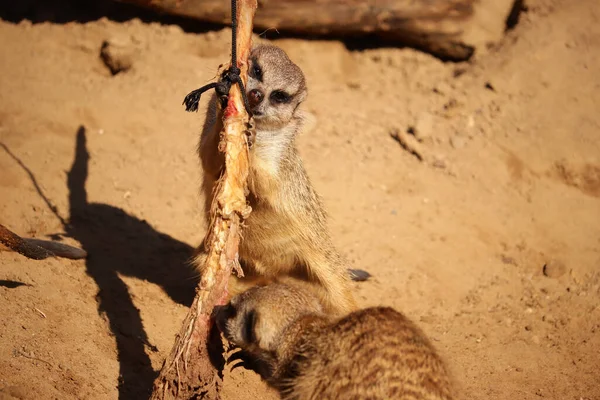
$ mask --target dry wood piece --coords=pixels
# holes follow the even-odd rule
[[[208,344],[211,334],[211,314],[215,304],[224,302],[226,295],[227,281],[233,269],[239,270],[238,252],[241,224],[250,211],[246,201],[247,181],[249,166],[246,137],[246,133],[250,128],[250,119],[245,109],[239,85],[233,85],[230,91],[227,105],[223,112],[223,131],[219,149],[225,152],[225,170],[216,192],[211,213],[212,219],[207,241],[209,248],[207,262],[196,296],[170,353],[164,363],[160,374],[154,384],[152,400],[202,398],[213,399],[219,397],[220,381],[218,370],[211,359]],[[237,13],[238,26],[237,31],[237,66],[241,71],[240,75],[245,86],[247,79],[247,61],[251,47],[252,23],[257,4],[255,0],[238,0]],[[222,354],[216,355],[222,359]]]
[[[57,242],[30,238],[23,238],[11,231],[0,223],[0,243],[13,250],[31,259],[40,260],[50,257],[55,257],[55,256],[73,259],[81,259],[87,257],[87,252],[81,249]]]
[[[372,35],[402,45],[412,45],[442,57],[457,60],[464,60],[470,57],[475,49],[484,49],[491,43],[499,42],[506,27],[506,22],[516,0],[434,0],[424,1],[402,0],[350,0],[346,1],[306,0],[262,0],[254,25],[258,30],[277,29],[283,32],[310,35],[327,35],[341,37]],[[120,0],[152,8],[167,13],[189,17],[213,23],[228,23],[230,14],[227,1],[219,0]]]
[[[40,260],[54,256],[54,254],[43,248],[29,244],[22,238],[4,226],[0,224],[0,242],[9,248],[31,259]]]

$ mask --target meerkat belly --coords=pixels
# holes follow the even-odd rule
[[[241,259],[251,264],[258,274],[266,276],[275,276],[288,273],[298,267],[306,246],[303,242],[304,235],[302,231],[303,227],[287,215],[266,207],[257,206],[247,220],[240,248],[240,255]]]

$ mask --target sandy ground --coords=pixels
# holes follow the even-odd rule
[[[286,39],[277,41],[306,72],[310,93],[305,107],[314,118],[298,141],[307,169],[329,212],[333,239],[354,267],[369,270],[375,278],[355,286],[362,306],[389,304],[418,322],[449,362],[463,398],[592,400],[600,398],[600,1],[532,0],[518,25],[501,44],[467,64],[445,63],[415,50],[390,48],[351,50],[339,42]],[[201,175],[195,150],[204,115],[185,113],[180,103],[187,92],[213,79],[218,65],[228,59],[229,31],[186,33],[176,25],[94,18],[88,21],[30,22],[0,21],[0,221],[22,235],[60,240],[85,247],[91,256],[85,262],[56,259],[34,261],[0,249],[0,399],[139,399],[147,396],[156,373],[173,342],[192,297],[195,279],[185,260],[204,235],[199,190]],[[275,398],[252,372],[239,368],[226,372],[224,398]],[[132,51],[133,68],[114,77],[98,57],[104,40],[126,43]],[[409,131],[407,152],[390,134]]]

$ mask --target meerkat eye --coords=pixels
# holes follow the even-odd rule
[[[252,67],[249,72],[250,72],[250,76],[262,82],[263,78],[263,75],[261,67],[259,65],[256,60],[252,60]]]
[[[256,320],[256,312],[253,310],[246,313],[244,317],[244,322],[241,334],[243,339],[245,343],[249,344],[254,342],[256,338],[254,333]]]
[[[280,90],[276,90],[271,93],[270,98],[274,103],[278,103],[279,104],[284,103],[288,103],[290,102],[292,97],[288,94],[285,92]]]

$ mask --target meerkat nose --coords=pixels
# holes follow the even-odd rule
[[[248,100],[250,104],[251,107],[253,108],[259,105],[262,101],[264,97],[264,93],[257,89],[252,89],[248,94]]]

